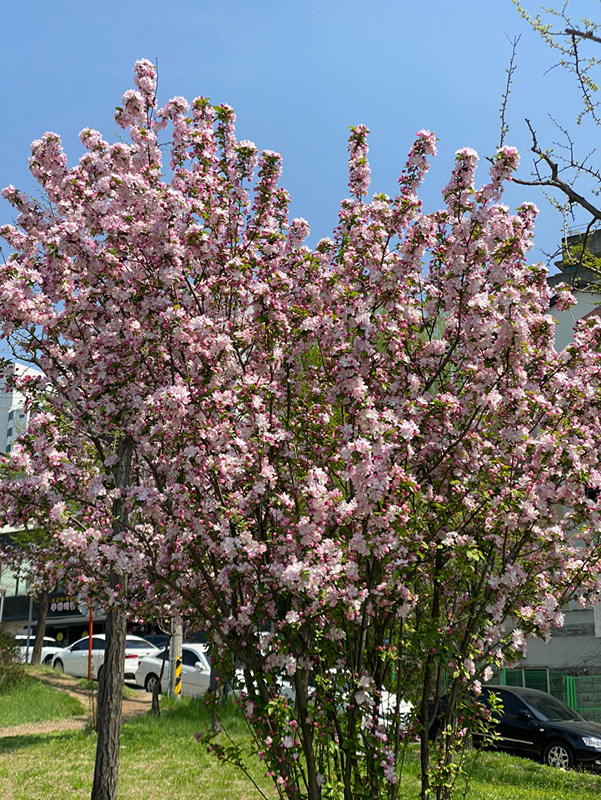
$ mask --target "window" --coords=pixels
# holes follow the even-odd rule
[[[89,648],[89,643],[88,639],[84,639],[84,640],[77,642],[72,648],[72,652],[76,652],[86,650],[90,649]]]
[[[11,444],[8,444],[6,447],[6,453],[9,453],[11,450]]]
[[[12,427],[7,430],[7,437],[11,437],[13,433],[13,429]]]
[[[105,648],[105,641],[106,640],[94,637],[92,639],[92,649],[95,650],[104,650]]]
[[[14,411],[10,411],[8,417],[8,419],[9,421],[13,419],[14,415]]]
[[[143,650],[152,649],[146,641],[139,638],[127,638],[125,646],[127,650]]]
[[[193,650],[183,649],[182,656],[182,661],[183,665],[193,667],[196,663],[200,661],[199,657]]]
[[[517,719],[518,711],[527,709],[523,702],[516,696],[508,692],[500,691],[498,694],[503,704],[502,720],[513,720]]]
[[[556,721],[576,720],[580,719],[579,715],[570,709],[557,699],[549,695],[536,695],[525,694],[524,698],[545,720]]]

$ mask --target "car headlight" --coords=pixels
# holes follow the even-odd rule
[[[601,750],[601,738],[595,737],[583,737],[583,742],[585,746],[600,750]]]

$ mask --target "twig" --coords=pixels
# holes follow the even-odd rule
[[[512,47],[512,51],[509,63],[509,67],[506,69],[507,77],[507,81],[505,90],[502,96],[502,103],[500,111],[501,128],[500,133],[499,149],[503,146],[506,134],[510,131],[505,117],[509,94],[511,93],[511,85],[513,81],[513,75],[517,67],[515,60],[517,46],[520,40],[521,36],[517,36],[512,40],[505,34]]]

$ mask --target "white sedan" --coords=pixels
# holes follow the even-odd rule
[[[209,689],[210,679],[210,667],[205,646],[201,644],[187,643],[182,646],[182,685],[181,694],[191,696],[201,696]],[[135,675],[135,680],[138,685],[150,693],[158,684],[164,660],[163,675],[160,688],[162,692],[168,692],[170,667],[168,649],[163,648],[159,652],[145,657],[141,660]]]
[[[40,663],[50,666],[52,662],[54,655],[59,652],[62,648],[59,642],[55,638],[44,636],[42,649]],[[27,635],[19,635],[15,636],[16,643],[20,648],[20,657],[24,662],[27,657],[28,664],[31,663],[33,649],[35,642],[35,636],[32,635],[29,640],[29,651],[27,654]]]
[[[89,637],[85,637],[55,654],[52,663],[54,668],[76,677],[87,677],[88,671]],[[134,680],[136,671],[141,659],[145,656],[157,653],[158,649],[141,637],[127,635],[124,667],[126,680]],[[92,679],[98,680],[103,668],[106,634],[95,634],[92,638],[92,646],[91,669]]]

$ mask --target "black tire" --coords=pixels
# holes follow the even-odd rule
[[[574,766],[574,757],[573,752],[569,746],[563,742],[559,741],[555,741],[550,743],[546,748],[543,755],[543,763],[551,767],[558,768],[569,769]]]
[[[151,672],[146,678],[145,683],[145,688],[148,693],[153,693],[154,687],[159,684],[159,679],[157,675]],[[160,685],[159,687],[159,695],[160,693]]]
[[[103,672],[103,665],[101,665],[98,669],[97,676],[96,680],[100,683]]]
[[[52,655],[48,655],[44,660],[43,665],[46,666],[52,666]]]
[[[56,659],[53,664],[53,668],[61,672],[64,672],[64,667],[63,663],[60,659]]]

